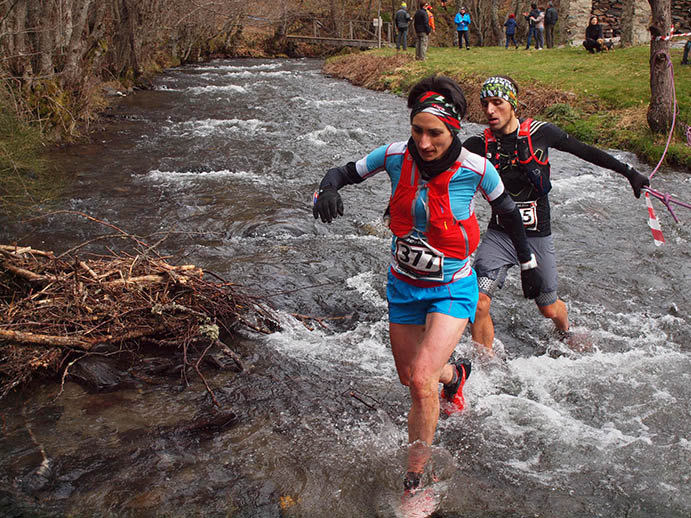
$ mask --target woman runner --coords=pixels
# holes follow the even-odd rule
[[[406,140],[379,147],[360,160],[328,170],[315,194],[313,215],[327,224],[345,212],[339,189],[345,186],[358,183],[384,171],[391,180],[390,228],[393,233],[387,288],[391,348],[400,382],[409,388],[412,403],[408,416],[408,440],[410,445],[404,486],[407,491],[415,490],[419,485],[434,437],[440,410],[439,383],[443,409],[448,415],[461,411],[465,405],[462,390],[471,368],[470,360],[450,358],[468,322],[474,319],[478,297],[477,279],[468,259],[478,245],[480,234],[473,208],[473,196],[479,191],[501,218],[517,251],[521,265],[523,291],[527,298],[535,297],[541,288],[535,274],[537,264],[527,242],[519,210],[505,190],[498,173],[489,161],[463,148],[457,136],[466,108],[466,100],[458,84],[445,76],[433,76],[422,80],[412,87],[408,96],[412,137]]]

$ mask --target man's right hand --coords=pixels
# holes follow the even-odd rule
[[[521,281],[524,297],[528,299],[535,299],[540,293],[542,285],[542,280],[537,269],[537,262],[534,255],[531,254],[531,262],[521,264]]]
[[[341,197],[337,190],[333,187],[329,186],[319,190],[317,199],[314,204],[313,209],[313,215],[315,219],[321,217],[322,222],[329,223],[339,215],[342,216],[344,213],[344,209]]]

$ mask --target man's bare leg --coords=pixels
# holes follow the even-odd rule
[[[569,328],[568,312],[565,304],[562,300],[558,299],[555,303],[545,306],[538,306],[539,309],[543,316],[552,320],[559,331],[567,331]]]

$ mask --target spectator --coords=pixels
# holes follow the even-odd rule
[[[531,11],[528,13],[523,13],[525,18],[528,23],[528,28],[527,41],[525,50],[529,50],[532,38],[535,34],[535,21],[541,12],[537,9],[537,4],[533,3],[531,5]]]
[[[431,28],[429,24],[429,18],[427,10],[425,9],[426,3],[423,3],[416,12],[413,19],[413,23],[417,38],[416,41],[416,60],[425,60],[428,44],[428,38],[431,31]]]
[[[553,1],[549,1],[547,10],[545,12],[545,17],[544,21],[545,33],[546,44],[548,48],[554,48],[554,28],[556,23],[558,19],[558,13],[556,9],[553,5]]]
[[[515,33],[517,25],[515,18],[515,14],[511,13],[508,17],[507,21],[504,23],[505,29],[506,38],[505,49],[508,49],[510,39],[517,50],[519,48],[515,39]]]
[[[459,49],[463,49],[463,37],[465,40],[466,49],[470,50],[468,36],[469,26],[471,23],[471,18],[465,7],[461,7],[459,11],[456,15],[454,21],[456,25],[456,29],[458,34]]]
[[[436,30],[433,12],[432,11],[432,5],[428,2],[425,7],[426,10],[428,14],[428,21],[430,28],[432,32],[435,32]]]
[[[402,47],[405,52],[407,49],[407,34],[408,28],[411,18],[407,10],[407,4],[403,1],[400,8],[395,15],[395,22],[398,33],[397,32],[396,48],[398,51]]]
[[[691,64],[688,59],[690,50],[691,50],[691,39],[689,39],[686,43],[684,48],[683,55],[681,63],[683,65],[687,65]]]
[[[544,23],[545,13],[538,8],[538,14],[535,20],[535,44],[537,50],[543,50],[544,46]]]
[[[589,23],[585,31],[585,40],[583,43],[584,47],[593,55],[595,51],[599,52],[602,50],[603,32],[602,27],[599,23],[597,16],[591,16]]]

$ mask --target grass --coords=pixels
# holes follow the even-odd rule
[[[430,48],[426,62],[413,61],[414,50],[407,50],[410,57],[403,66],[381,70],[388,88],[397,93],[403,93],[420,78],[433,73],[442,73],[460,80],[465,88],[469,79],[477,89],[482,80],[491,75],[508,75],[517,81],[521,90],[518,97],[525,101],[534,94],[539,98],[529,103],[527,114],[554,122],[585,142],[595,145],[632,151],[648,163],[656,164],[663,152],[668,135],[652,134],[647,126],[646,115],[650,99],[649,70],[649,46],[637,46],[606,53],[590,55],[581,47],[560,48],[541,51],[496,47],[474,48],[469,51],[452,48]],[[670,53],[673,62],[678,110],[675,135],[666,157],[667,164],[691,170],[691,146],[687,145],[684,133],[691,122],[691,66],[680,66],[682,49],[673,48]],[[365,52],[374,60],[387,59],[396,55],[395,49],[377,49]],[[334,60],[347,60],[352,58],[340,56]],[[472,95],[468,95],[470,103],[477,102]]]
[[[26,214],[51,197],[59,187],[51,176],[41,155],[44,150],[42,133],[17,117],[15,112],[10,106],[6,98],[0,97],[0,218],[15,218]]]

